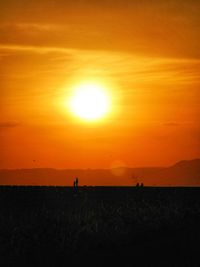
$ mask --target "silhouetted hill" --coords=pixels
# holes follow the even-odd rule
[[[156,183],[160,182],[162,186],[163,185],[177,185],[193,186],[200,185],[200,159],[193,159],[195,160],[185,161],[181,161],[172,166],[163,169],[153,174],[148,176],[149,179],[154,179],[155,184]]]
[[[71,186],[75,177],[79,177],[80,185],[105,186],[127,186],[134,185],[138,182],[142,182],[146,185],[151,186],[200,186],[200,158],[188,161],[181,161],[170,167],[140,168],[118,168],[110,170],[106,169],[74,169],[60,170],[48,168],[25,169],[9,170],[0,170],[0,184],[3,185],[66,185]]]

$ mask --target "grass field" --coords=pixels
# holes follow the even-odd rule
[[[167,188],[103,187],[81,187],[76,190],[69,187],[0,187],[0,240],[1,266],[14,266],[18,263],[28,266],[82,266],[84,262],[89,266],[178,266],[200,266],[200,188]]]

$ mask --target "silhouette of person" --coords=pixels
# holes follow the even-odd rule
[[[145,186],[143,185],[145,184],[141,183],[141,187]]]
[[[78,176],[75,181],[76,187],[78,187]]]
[[[137,182],[136,187],[139,187],[139,183],[138,184]]]
[[[76,186],[76,182],[74,180],[73,185],[74,189]]]

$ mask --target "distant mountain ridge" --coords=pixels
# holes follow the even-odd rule
[[[134,185],[138,182],[142,182],[146,185],[151,186],[200,186],[200,159],[195,159],[193,160],[182,160],[171,166],[167,167],[154,167],[132,168],[123,168],[123,167],[110,170],[106,169],[67,169],[61,170],[50,168],[23,169],[9,170],[0,169],[0,185],[52,185],[71,186],[75,177],[79,177],[80,185],[103,186],[129,186]]]

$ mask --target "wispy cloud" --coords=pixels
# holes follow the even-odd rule
[[[0,124],[0,128],[11,128],[19,126],[21,124],[17,121],[6,121],[2,122],[1,120]]]
[[[200,59],[189,59],[169,58],[161,57],[137,56],[131,53],[121,52],[116,51],[96,50],[74,49],[69,47],[53,46],[40,46],[24,45],[0,44],[0,53],[27,53],[31,54],[35,53],[48,55],[50,60],[55,62],[53,70],[54,72],[56,66],[58,69],[63,68],[67,70],[70,66],[70,70],[77,71],[76,75],[88,77],[99,76],[110,77],[120,82],[124,81],[127,83],[162,83],[165,79],[165,85],[169,84],[184,83],[184,84],[191,83],[200,83],[200,77],[199,73],[200,67]]]
[[[18,22],[20,23],[2,23],[0,26],[0,30],[12,30],[14,29],[16,31],[36,31],[40,32],[51,31],[57,30],[63,26],[55,24],[33,23],[22,23]]]
[[[77,50],[68,48],[61,47],[45,46],[41,46],[23,45],[5,44],[0,44],[0,50],[15,51],[13,52],[22,51],[26,51],[38,53],[50,53],[54,52],[67,53],[72,53]]]
[[[177,127],[187,125],[185,126],[192,125],[196,122],[192,121],[167,121],[162,123],[161,124],[161,125],[169,127]]]
[[[180,123],[176,122],[166,122],[162,124],[165,126],[174,127],[180,126]]]

